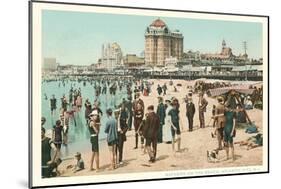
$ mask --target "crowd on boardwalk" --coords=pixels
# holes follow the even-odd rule
[[[167,96],[168,85],[173,86],[173,82],[168,83],[161,86],[157,83],[158,104],[145,104],[141,97],[145,96],[149,96],[151,92],[151,87],[155,84],[147,81],[130,78],[122,78],[108,77],[92,79],[82,79],[77,82],[83,82],[83,85],[91,85],[94,89],[94,99],[92,103],[88,98],[83,102],[83,95],[80,88],[75,88],[75,85],[70,87],[68,99],[65,94],[61,98],[61,105],[58,109],[58,101],[54,94],[49,100],[51,115],[54,116],[58,110],[60,119],[56,120],[52,132],[52,138],[45,136],[46,130],[44,126],[46,119],[42,116],[42,177],[51,177],[57,175],[56,169],[61,162],[61,148],[67,148],[69,135],[70,121],[74,122],[74,126],[76,126],[75,115],[82,111],[82,106],[85,107],[84,117],[89,135],[89,142],[91,146],[92,155],[89,167],[85,166],[82,156],[83,154],[78,151],[75,155],[78,164],[69,167],[75,172],[88,168],[98,172],[100,167],[99,160],[100,153],[99,136],[103,131],[107,136],[106,139],[110,155],[108,158],[112,170],[123,164],[123,150],[126,140],[126,133],[133,129],[135,133],[135,145],[134,149],[141,148],[148,156],[148,161],[153,164],[157,159],[157,144],[162,143],[172,146],[173,152],[181,151],[181,132],[182,134],[180,111],[180,106],[185,105],[186,112],[185,112],[188,122],[183,124],[188,126],[188,131],[192,132],[194,129],[193,123],[195,112],[198,111],[200,124],[200,128],[204,129],[208,124],[206,124],[204,115],[208,109],[212,109],[213,117],[212,125],[214,129],[212,136],[217,138],[218,145],[215,149],[215,153],[224,149],[226,153],[226,157],[235,160],[234,151],[233,138],[235,135],[235,130],[236,122],[245,123],[247,120],[247,115],[244,109],[253,108],[255,103],[253,99],[260,95],[260,93],[254,93],[246,98],[232,90],[227,93],[222,95],[217,98],[217,105],[210,108],[205,97],[206,90],[190,89],[184,100],[185,104],[181,104],[179,99],[175,96]],[[113,96],[125,89],[127,93],[121,102],[102,110],[100,97],[109,93]],[[198,104],[193,102],[193,95],[198,95],[199,99]],[[66,79],[59,79],[60,85],[65,85]],[[107,120],[103,123],[100,119],[105,116]],[[254,148],[260,144],[252,145]],[[241,144],[249,143],[241,141]],[[176,91],[177,87],[172,87]]]

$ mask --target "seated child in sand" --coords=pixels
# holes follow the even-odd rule
[[[76,163],[76,165],[71,165],[67,166],[67,169],[71,169],[71,167],[74,173],[75,173],[84,169],[85,169],[84,162],[81,156],[81,153],[77,152],[75,155]]]

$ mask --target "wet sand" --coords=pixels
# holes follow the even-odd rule
[[[100,141],[100,170],[97,174],[95,171],[89,171],[91,153],[91,149],[85,151],[81,151],[86,169],[76,173],[66,169],[67,166],[75,163],[74,159],[66,160],[60,165],[59,169],[62,177],[63,176],[102,175],[106,174],[129,173],[156,171],[182,170],[197,169],[215,168],[245,166],[262,165],[262,153],[263,147],[247,150],[245,146],[235,145],[235,161],[230,160],[226,160],[226,156],[225,151],[220,151],[218,156],[219,162],[215,163],[207,162],[206,151],[217,148],[217,141],[215,138],[211,138],[211,132],[215,130],[212,126],[211,116],[211,112],[213,104],[216,104],[216,99],[206,97],[207,101],[209,102],[205,116],[205,123],[210,125],[203,129],[199,129],[198,100],[198,95],[194,94],[193,97],[193,102],[195,103],[196,111],[194,118],[194,132],[187,132],[188,126],[185,114],[185,104],[183,99],[186,95],[188,90],[187,87],[193,85],[195,81],[188,81],[178,80],[174,81],[174,85],[179,83],[183,85],[177,88],[179,92],[173,92],[173,86],[169,86],[169,80],[149,80],[154,82],[150,96],[140,96],[144,101],[146,107],[149,105],[154,105],[156,110],[157,104],[157,97],[158,95],[156,89],[158,84],[162,85],[166,83],[168,87],[167,95],[163,98],[175,96],[180,100],[180,123],[183,130],[181,135],[182,141],[181,148],[182,148],[181,152],[173,153],[171,144],[160,143],[157,147],[157,158],[155,164],[148,163],[148,154],[144,154],[142,149],[133,149],[135,145],[134,130],[127,132],[127,140],[124,144],[123,160],[124,164],[116,169],[111,171],[107,170],[109,168],[110,158],[108,148],[104,141]],[[254,121],[257,126],[262,132],[262,111],[257,109],[247,111],[252,121]],[[244,140],[253,135],[247,134],[245,133],[245,129],[237,129],[237,133],[234,142]]]

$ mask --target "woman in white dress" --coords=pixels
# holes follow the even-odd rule
[[[167,106],[166,110],[165,123],[163,126],[163,142],[170,143],[172,142],[171,125],[171,116],[168,114],[171,109],[172,109],[171,102],[170,100],[166,100],[166,104]]]

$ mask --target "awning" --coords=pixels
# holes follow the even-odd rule
[[[247,85],[241,85],[239,86],[225,87],[221,88],[211,89],[209,90],[211,95],[211,96],[216,97],[214,96],[219,96],[227,93],[232,90],[234,90],[239,93],[243,94],[250,95],[253,93],[254,89],[249,89],[249,86]]]

